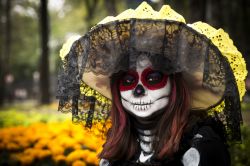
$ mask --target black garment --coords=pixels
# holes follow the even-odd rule
[[[196,148],[199,151],[200,155],[200,161],[199,166],[229,166],[231,165],[230,160],[230,155],[227,149],[227,147],[222,140],[214,131],[210,126],[204,126],[200,129],[199,134],[200,134],[204,137],[203,138],[193,139],[192,143],[192,147]]]
[[[140,152],[130,161],[117,161],[109,162],[109,166],[166,166],[183,166],[182,159],[184,154],[191,148],[195,148],[199,152],[200,156],[200,161],[198,166],[230,166],[230,155],[227,149],[224,138],[218,123],[214,120],[209,118],[205,121],[196,123],[189,132],[185,133],[180,144],[179,150],[172,159],[166,158],[160,161],[153,157],[149,164],[139,163],[136,162],[140,154]]]

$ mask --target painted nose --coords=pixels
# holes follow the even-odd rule
[[[138,84],[133,93],[133,94],[135,97],[139,97],[145,95],[145,91],[144,87],[140,84]]]

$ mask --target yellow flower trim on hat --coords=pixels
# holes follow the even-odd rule
[[[189,26],[198,32],[204,35],[211,40],[214,45],[219,49],[223,56],[225,56],[228,60],[233,71],[234,77],[235,77],[239,93],[240,101],[242,101],[242,99],[246,91],[245,86],[245,79],[247,75],[246,65],[245,61],[242,56],[242,55],[237,49],[234,45],[228,34],[222,29],[218,29],[218,30],[209,25],[209,24],[201,22],[197,22],[192,24],[188,24],[188,27]],[[220,112],[224,109],[225,105],[224,100],[221,104],[212,109],[210,110]]]
[[[208,24],[201,22],[197,22],[192,24],[186,24],[190,27],[209,38],[212,42],[228,60],[233,71],[237,84],[239,92],[240,100],[241,101],[246,91],[245,88],[245,79],[247,74],[246,65],[241,53],[237,49],[234,45],[232,40],[230,39],[228,34],[221,29],[216,29]],[[185,23],[185,19],[179,14],[173,10],[167,5],[163,5],[159,12],[155,11],[150,5],[143,1],[135,10],[131,9],[126,10],[117,16],[109,16],[105,18],[97,24],[103,24],[114,21],[124,20],[128,20],[133,18],[138,19],[148,19],[159,20],[163,19],[176,21]],[[91,88],[82,82],[81,87],[81,93],[87,96],[95,96],[102,104],[107,102],[111,104],[111,101],[96,91]],[[60,56],[63,60],[69,51],[71,46],[74,41],[72,40],[78,40],[72,38],[67,41],[63,46],[60,52]],[[222,103],[211,110],[211,111],[215,111],[219,112],[223,111],[225,104],[223,101]]]
[[[209,38],[212,42],[228,60],[233,71],[237,84],[239,92],[240,100],[241,101],[246,91],[245,86],[245,79],[247,75],[246,64],[241,54],[234,45],[228,34],[222,29],[218,29],[218,30],[214,28],[208,24],[201,22],[197,22],[192,24],[186,24],[190,27]],[[117,16],[116,17],[110,16],[107,17],[97,24],[104,24],[113,21],[120,20],[124,20],[133,18],[142,19],[151,19],[158,20],[163,19],[172,20],[185,23],[185,19],[179,14],[173,10],[171,8],[169,5],[163,5],[159,12],[155,11],[150,5],[143,1],[135,10],[131,9],[126,10]],[[210,111],[214,111],[221,112],[225,105],[224,100],[222,103]]]
[[[71,37],[65,42],[60,50],[60,54],[59,55],[62,61],[66,58],[65,57],[69,52],[73,43],[81,37],[79,36],[73,36]]]
[[[99,102],[103,105],[106,104],[111,105],[111,101],[107,98],[101,94],[97,91],[93,89],[82,81],[81,80],[80,90],[81,94],[84,94],[86,96],[94,96],[98,102]]]
[[[94,96],[98,102],[100,102],[102,105],[107,104],[111,105],[111,101],[107,98],[101,94],[90,87],[82,81],[80,86],[80,90],[81,94],[84,94],[86,96]],[[79,36],[73,36],[69,38],[63,45],[60,51],[60,53],[59,55],[62,61],[64,61],[65,58],[67,54],[68,54],[73,43],[81,37]]]
[[[218,30],[209,25],[209,24],[201,22],[197,22],[192,24],[187,24],[195,30],[204,35],[211,40],[214,45],[219,49],[223,56],[225,56],[228,60],[233,71],[237,84],[241,101],[246,91],[245,86],[245,79],[247,75],[246,65],[245,61],[242,56],[242,55],[237,49],[234,45],[228,34],[222,29],[218,29]]]
[[[142,2],[135,10],[131,9],[128,9],[123,12],[117,16],[116,17],[112,16],[108,16],[98,23],[99,24],[103,24],[114,21],[119,20],[126,20],[134,18],[139,19],[159,19],[172,20],[185,23],[185,18],[173,10],[171,8],[169,5],[163,5],[159,12],[155,11],[150,5],[145,2]]]

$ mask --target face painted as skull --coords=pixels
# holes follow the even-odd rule
[[[119,89],[120,89],[122,105],[126,110],[139,117],[147,117],[167,106],[169,100],[169,96],[171,88],[169,77],[165,74],[159,71],[151,69],[150,64],[148,62],[143,65],[137,66],[137,71],[130,71],[124,74],[120,81]]]

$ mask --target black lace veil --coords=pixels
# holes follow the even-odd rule
[[[240,124],[242,121],[239,94],[235,78],[227,58],[223,56],[219,50],[206,36],[199,33],[185,24],[177,21],[140,19],[132,19],[121,21],[115,21],[102,25],[97,25],[86,34],[74,43],[70,51],[64,59],[62,72],[59,74],[58,85],[59,110],[63,112],[72,112],[74,122],[81,123],[90,128],[94,123],[101,122],[104,127],[109,117],[111,101],[109,96],[98,91],[95,87],[109,86],[109,76],[120,71],[126,71],[130,69],[135,69],[137,62],[146,57],[149,58],[152,63],[153,68],[163,71],[169,74],[173,74],[181,72],[191,91],[192,101],[192,110],[197,111],[207,111],[218,120],[222,121],[226,129],[227,135],[229,139],[238,141],[241,139],[240,130]],[[222,103],[224,103],[220,112],[213,109]],[[95,76],[92,78],[88,77],[88,72]]]

